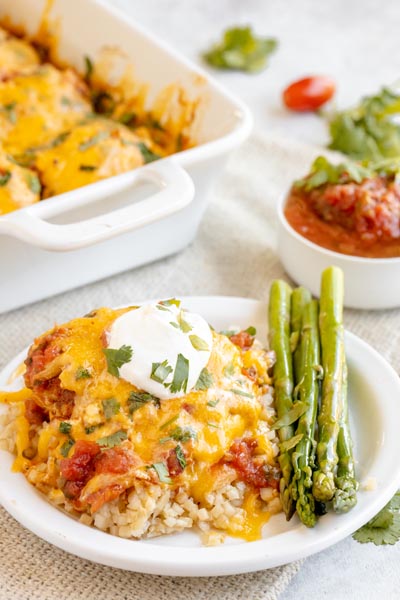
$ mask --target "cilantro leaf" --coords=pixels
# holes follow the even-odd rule
[[[159,301],[157,306],[158,308],[159,306],[158,305],[165,306],[163,307],[175,306],[179,308],[181,303],[181,301],[175,298],[169,298],[171,299],[167,299]]]
[[[93,73],[94,68],[93,63],[89,56],[85,56],[84,58],[85,64],[85,73],[84,78],[86,82],[89,82]]]
[[[163,383],[168,376],[174,369],[169,365],[167,360],[165,360],[161,363],[152,363],[152,368],[150,378],[155,381],[159,383]]]
[[[365,525],[358,530],[353,534],[353,538],[360,543],[366,543],[370,542],[376,545],[392,545],[396,543],[400,540],[400,491],[398,491],[388,504],[372,519]]]
[[[167,437],[160,439],[160,443],[164,443],[170,440],[173,440],[184,443],[192,439],[196,439],[197,435],[195,431],[189,427],[183,427],[177,426],[171,431]]]
[[[159,462],[151,465],[151,469],[152,467],[156,472],[160,481],[160,482],[169,484],[172,483],[167,466],[163,462]]]
[[[230,391],[237,395],[238,395],[250,398],[254,398],[254,395],[250,393],[240,389],[234,388],[233,387]]]
[[[108,372],[116,377],[119,377],[119,368],[124,364],[130,361],[133,355],[133,351],[131,347],[126,345],[122,345],[119,349],[103,348],[103,352],[106,358],[107,362]]]
[[[59,425],[59,431],[64,434],[69,434],[72,428],[72,424],[68,422],[62,421]]]
[[[96,145],[100,142],[110,137],[110,132],[106,131],[100,131],[100,132],[96,134],[84,142],[82,142],[79,146],[79,150],[81,151],[85,151]]]
[[[345,161],[338,164],[333,164],[325,156],[319,156],[313,161],[309,174],[305,177],[295,182],[294,187],[308,192],[316,188],[329,184],[347,183],[353,181],[357,183],[361,183],[365,179],[374,175],[374,171],[371,167],[367,167],[352,161]]]
[[[161,156],[151,151],[144,142],[139,142],[137,145],[142,155],[143,159],[146,164],[152,162],[161,158]]]
[[[127,432],[120,429],[119,431],[104,437],[97,440],[97,444],[102,447],[111,448],[121,444],[121,442],[127,439]]]
[[[102,401],[103,410],[106,420],[109,420],[110,418],[118,413],[120,409],[120,403],[114,398],[110,398]]]
[[[34,173],[29,173],[26,175],[26,179],[28,186],[32,192],[36,194],[40,194],[41,190],[41,183],[38,176]]]
[[[159,427],[159,430],[161,430],[165,429],[170,425],[176,421],[179,417],[178,413],[177,415],[175,415],[164,423],[164,424]]]
[[[204,367],[201,372],[199,377],[195,385],[194,389],[197,390],[206,390],[212,386],[213,384],[213,378],[211,374],[206,367]]]
[[[0,186],[3,187],[6,185],[7,185],[8,181],[11,179],[12,175],[10,171],[4,171],[0,173]]]
[[[217,398],[217,399],[210,401],[207,402],[207,406],[212,407],[214,408],[220,401],[221,400]]]
[[[223,39],[212,47],[210,51],[206,52],[203,56],[208,63],[216,68],[225,69],[241,70],[249,72],[254,72],[263,70],[267,65],[267,60],[270,54],[274,52],[277,46],[277,40],[270,38],[263,38],[255,36],[251,27],[234,27],[225,31],[223,35]]]
[[[75,443],[75,441],[71,438],[70,438],[61,446],[60,451],[60,452],[64,458],[67,458],[70,450]]]
[[[144,405],[150,402],[154,402],[159,408],[160,404],[160,400],[156,397],[146,392],[131,392],[128,399],[128,406],[129,414],[131,415]]]
[[[75,379],[78,380],[82,379],[91,378],[91,375],[88,369],[81,367],[79,367],[76,372],[75,375]]]
[[[182,391],[186,394],[189,372],[189,362],[180,352],[178,355],[172,382],[170,385],[170,392],[175,393]]]
[[[210,350],[208,345],[203,339],[198,336],[194,334],[190,334],[189,337],[191,343],[194,348],[199,351],[206,351]]]
[[[185,455],[181,446],[177,445],[175,449],[175,453],[178,461],[183,470],[185,468],[187,464],[186,460]]]
[[[400,113],[400,95],[397,90],[384,87],[374,95],[362,98],[357,106],[341,111],[337,111],[327,116],[331,138],[329,147],[342,152],[356,159],[376,160],[387,157],[400,156],[400,127],[398,118]]]
[[[225,377],[233,377],[233,376],[235,372],[235,365],[233,361],[232,361],[225,367],[223,372]]]

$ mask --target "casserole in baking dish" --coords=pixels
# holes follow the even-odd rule
[[[120,64],[114,65],[110,78],[112,82],[123,80],[129,71],[131,88],[134,98],[142,103],[143,114],[161,115],[167,111],[169,123],[177,123],[164,149],[146,132],[139,132],[124,122],[115,124],[123,115],[117,111],[113,125],[102,115],[86,122],[62,125],[59,129],[73,132],[53,146],[49,138],[39,143],[44,147],[36,158],[34,176],[39,175],[43,187],[42,196],[52,198],[0,216],[1,251],[0,256],[0,275],[7,283],[0,299],[1,312],[153,260],[178,251],[193,239],[205,208],[207,192],[230,151],[247,137],[251,126],[251,117],[247,109],[196,68],[112,8],[94,0],[57,0],[48,6],[45,14],[47,40],[57,41],[57,59],[82,73],[85,69],[85,56],[93,57],[95,65],[109,66],[110,46],[119,56]],[[132,145],[126,145],[129,169],[109,169],[104,180],[96,182],[94,165],[77,154],[92,139],[122,144],[126,132]],[[44,1],[17,0],[11,4],[0,0],[0,18],[21,28],[31,35],[43,24]],[[196,115],[183,123],[178,108],[180,94],[184,94]],[[178,150],[174,155],[131,170],[144,162],[143,150],[162,156]],[[59,165],[60,151],[71,158],[72,167],[63,172]],[[47,70],[47,77],[59,77],[65,73],[48,66],[35,68]],[[19,151],[13,139],[7,153],[12,156]],[[26,50],[29,60],[35,61],[35,55]],[[28,185],[30,195],[38,186]],[[177,126],[186,127],[183,137]],[[12,168],[30,168],[19,164]],[[112,176],[120,170],[127,172]],[[36,200],[31,196],[26,203]]]

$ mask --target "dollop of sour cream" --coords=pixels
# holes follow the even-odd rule
[[[132,358],[119,368],[119,376],[138,388],[164,400],[184,395],[194,388],[203,369],[208,363],[212,348],[212,334],[209,324],[199,315],[182,309],[179,301],[174,299],[161,303],[147,304],[123,314],[114,321],[108,333],[108,348],[117,349],[127,345],[132,351]]]

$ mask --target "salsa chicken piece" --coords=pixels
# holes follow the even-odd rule
[[[31,44],[24,40],[14,36],[2,28],[0,28],[0,79],[3,80],[10,76],[39,65],[40,60],[38,54]]]
[[[41,185],[38,175],[34,170],[22,167],[9,158],[5,152],[0,148],[0,215],[34,204],[40,200]]]
[[[69,129],[87,116],[92,110],[89,98],[88,88],[80,77],[71,68],[61,71],[49,64],[43,64],[28,71],[8,78],[0,82],[0,138],[6,151],[18,158],[27,153],[29,154],[47,144],[54,144],[56,136]]]
[[[40,173],[44,188],[44,197],[48,197],[75,189],[138,167],[145,163],[142,150],[144,146],[144,142],[125,126],[106,119],[96,118],[79,125],[64,134],[63,139],[38,154],[35,164]]]

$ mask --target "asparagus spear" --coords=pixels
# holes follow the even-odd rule
[[[343,402],[337,446],[338,460],[337,473],[335,479],[336,488],[333,503],[334,510],[337,512],[348,512],[357,502],[357,497],[356,492],[358,487],[358,483],[355,478],[355,469],[352,448],[352,442],[348,419],[347,382],[347,366],[344,358],[342,392]]]
[[[293,290],[291,301],[291,334],[290,338],[291,342],[291,348],[293,355],[294,379],[295,384],[297,385],[301,379],[302,375],[300,374],[301,362],[301,335],[303,312],[305,305],[312,300],[311,293],[305,287],[298,287]]]
[[[318,418],[319,436],[317,447],[317,469],[314,473],[313,480],[313,494],[316,500],[324,502],[332,499],[335,491],[334,471],[338,461],[337,446],[343,400],[342,386],[344,362],[343,296],[344,292],[343,272],[338,267],[330,267],[322,273],[320,300],[320,315],[319,319],[320,329],[323,371],[324,375],[322,386],[321,406]]]
[[[269,333],[270,345],[276,356],[274,372],[275,401],[279,420],[288,413],[292,406],[293,378],[292,357],[290,347],[290,312],[292,291],[289,285],[281,280],[275,280],[271,286],[270,291],[268,315],[269,319]],[[279,460],[282,475],[280,481],[280,493],[283,509],[288,521],[292,516],[295,509],[294,503],[290,493],[289,486],[292,474],[291,450],[287,450],[280,453]],[[294,429],[292,424],[279,428],[278,433],[281,443],[288,441],[293,437]]]
[[[307,407],[306,411],[300,416],[297,427],[296,435],[303,434],[292,454],[292,461],[294,469],[294,474],[290,489],[293,498],[296,502],[297,513],[302,522],[308,527],[312,527],[316,524],[315,501],[311,492],[312,484],[312,470],[314,463],[315,444],[314,439],[319,392],[320,364],[320,351],[318,321],[318,304],[317,300],[310,300],[303,309],[300,357],[296,369],[296,375],[299,379],[296,389],[298,401],[304,403]]]

